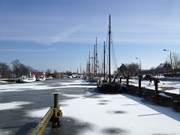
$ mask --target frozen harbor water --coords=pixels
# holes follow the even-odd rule
[[[170,108],[157,106],[144,101],[143,99],[124,94],[111,95],[107,95],[99,94],[94,91],[96,88],[95,84],[91,84],[86,82],[82,80],[65,80],[54,80],[37,83],[22,84],[0,85],[0,117],[1,121],[0,126],[0,134],[6,135],[13,134],[26,134],[31,128],[35,126],[40,119],[46,113],[48,109],[52,104],[52,93],[56,92],[60,94],[60,98],[59,102],[61,106],[63,113],[63,117],[61,121],[61,127],[58,129],[51,129],[50,126],[46,129],[45,134],[60,135],[179,135],[180,133],[179,129],[180,125],[180,113],[176,113]]]

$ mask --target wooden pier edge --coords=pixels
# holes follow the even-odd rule
[[[45,115],[40,121],[37,126],[33,129],[32,128],[32,132],[31,135],[42,135],[44,131],[47,126],[53,115],[53,108],[51,107]]]
[[[52,124],[52,128],[56,128],[60,126],[60,122],[59,120],[61,116],[62,118],[62,112],[59,107],[58,102],[58,94],[54,94],[54,106],[49,108],[48,112],[45,115],[39,122],[37,126],[33,129],[31,131],[30,135],[43,135],[43,133],[45,129],[48,125],[48,124],[51,120]]]

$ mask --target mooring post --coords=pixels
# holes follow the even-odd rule
[[[54,108],[58,108],[58,94],[56,92],[54,95]]]
[[[138,78],[138,83],[139,89],[141,89],[141,85],[142,77],[140,74]]]
[[[127,76],[126,81],[127,86],[129,86],[129,76]]]
[[[159,80],[158,79],[154,79],[155,91],[155,96],[158,96],[158,86]]]
[[[60,120],[59,120],[62,115],[62,113],[60,109],[59,108],[58,99],[58,95],[56,92],[54,95],[54,105],[53,110],[52,123],[52,128],[56,128],[60,126]]]
[[[122,81],[122,77],[120,77],[120,85]]]
[[[139,75],[138,78],[138,84],[139,90],[138,95],[141,96],[142,95],[141,84],[142,79],[142,75]]]

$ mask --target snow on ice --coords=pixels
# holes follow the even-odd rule
[[[8,110],[17,109],[21,109],[23,105],[31,104],[30,103],[30,102],[16,101],[12,102],[4,103],[0,103],[0,111],[3,110]]]
[[[18,92],[32,90],[30,91],[35,90],[41,90],[56,89],[71,88],[96,88],[96,86],[91,85],[87,85],[90,84],[82,80],[76,80],[74,81],[67,83],[69,82],[60,82],[60,86],[51,86],[46,84],[40,83],[33,83],[17,84],[12,84],[0,85],[1,86],[0,89],[0,93],[7,92]]]
[[[28,111],[26,112],[26,116],[34,118],[41,118],[48,112],[49,108],[50,107],[46,107],[46,108],[37,109]]]
[[[172,134],[176,135],[180,134],[179,128],[180,126],[180,116],[178,113],[174,112],[168,108],[163,108],[163,110],[172,114],[174,118],[169,117],[161,112],[155,110],[143,104],[138,102],[129,98],[125,95],[102,95],[98,98],[87,98],[80,96],[76,99],[68,100],[65,103],[69,105],[61,107],[63,111],[64,116],[71,117],[78,119],[78,120],[90,123],[96,127],[91,131],[87,131],[87,133],[82,133],[86,135],[90,134],[99,135],[104,134],[103,129],[120,129],[117,131],[121,131],[130,135],[142,135],[147,134],[145,135],[160,134]],[[176,117],[178,119],[173,119]],[[161,107],[158,108],[161,109]]]
[[[162,134],[179,135],[180,133],[179,129],[180,125],[180,116],[178,113],[174,112],[169,108],[161,107],[153,105],[148,106],[142,103],[141,104],[141,99],[132,97],[127,95],[98,95],[98,98],[89,98],[90,92],[86,96],[78,95],[69,95],[69,97],[78,97],[73,99],[67,100],[63,103],[67,104],[67,106],[62,106],[61,108],[63,112],[63,117],[69,117],[73,118],[83,122],[90,123],[93,127],[93,129],[82,132],[83,135],[100,135],[107,134],[104,132],[116,132],[120,134],[137,135],[143,135]],[[33,110],[28,112],[28,117],[43,117],[49,108],[41,108],[43,109]],[[169,113],[172,117],[165,115]]]

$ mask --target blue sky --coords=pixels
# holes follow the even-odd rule
[[[113,45],[116,58],[115,63],[119,65],[123,63],[137,62],[136,57],[141,58],[142,64],[142,68],[148,68],[156,66],[168,58],[168,52],[164,52],[161,50],[165,48],[180,54],[180,0],[98,0],[31,0],[27,1],[23,0],[0,0],[0,62],[5,62],[10,63],[13,59],[18,59],[22,62],[35,68],[45,70],[48,68],[60,70],[76,70],[80,65],[85,66],[89,51],[92,50],[97,35],[98,39],[98,49],[100,53],[102,52],[103,41],[107,39],[107,32],[108,14],[112,14],[112,23]],[[99,58],[102,58],[101,53]]]

